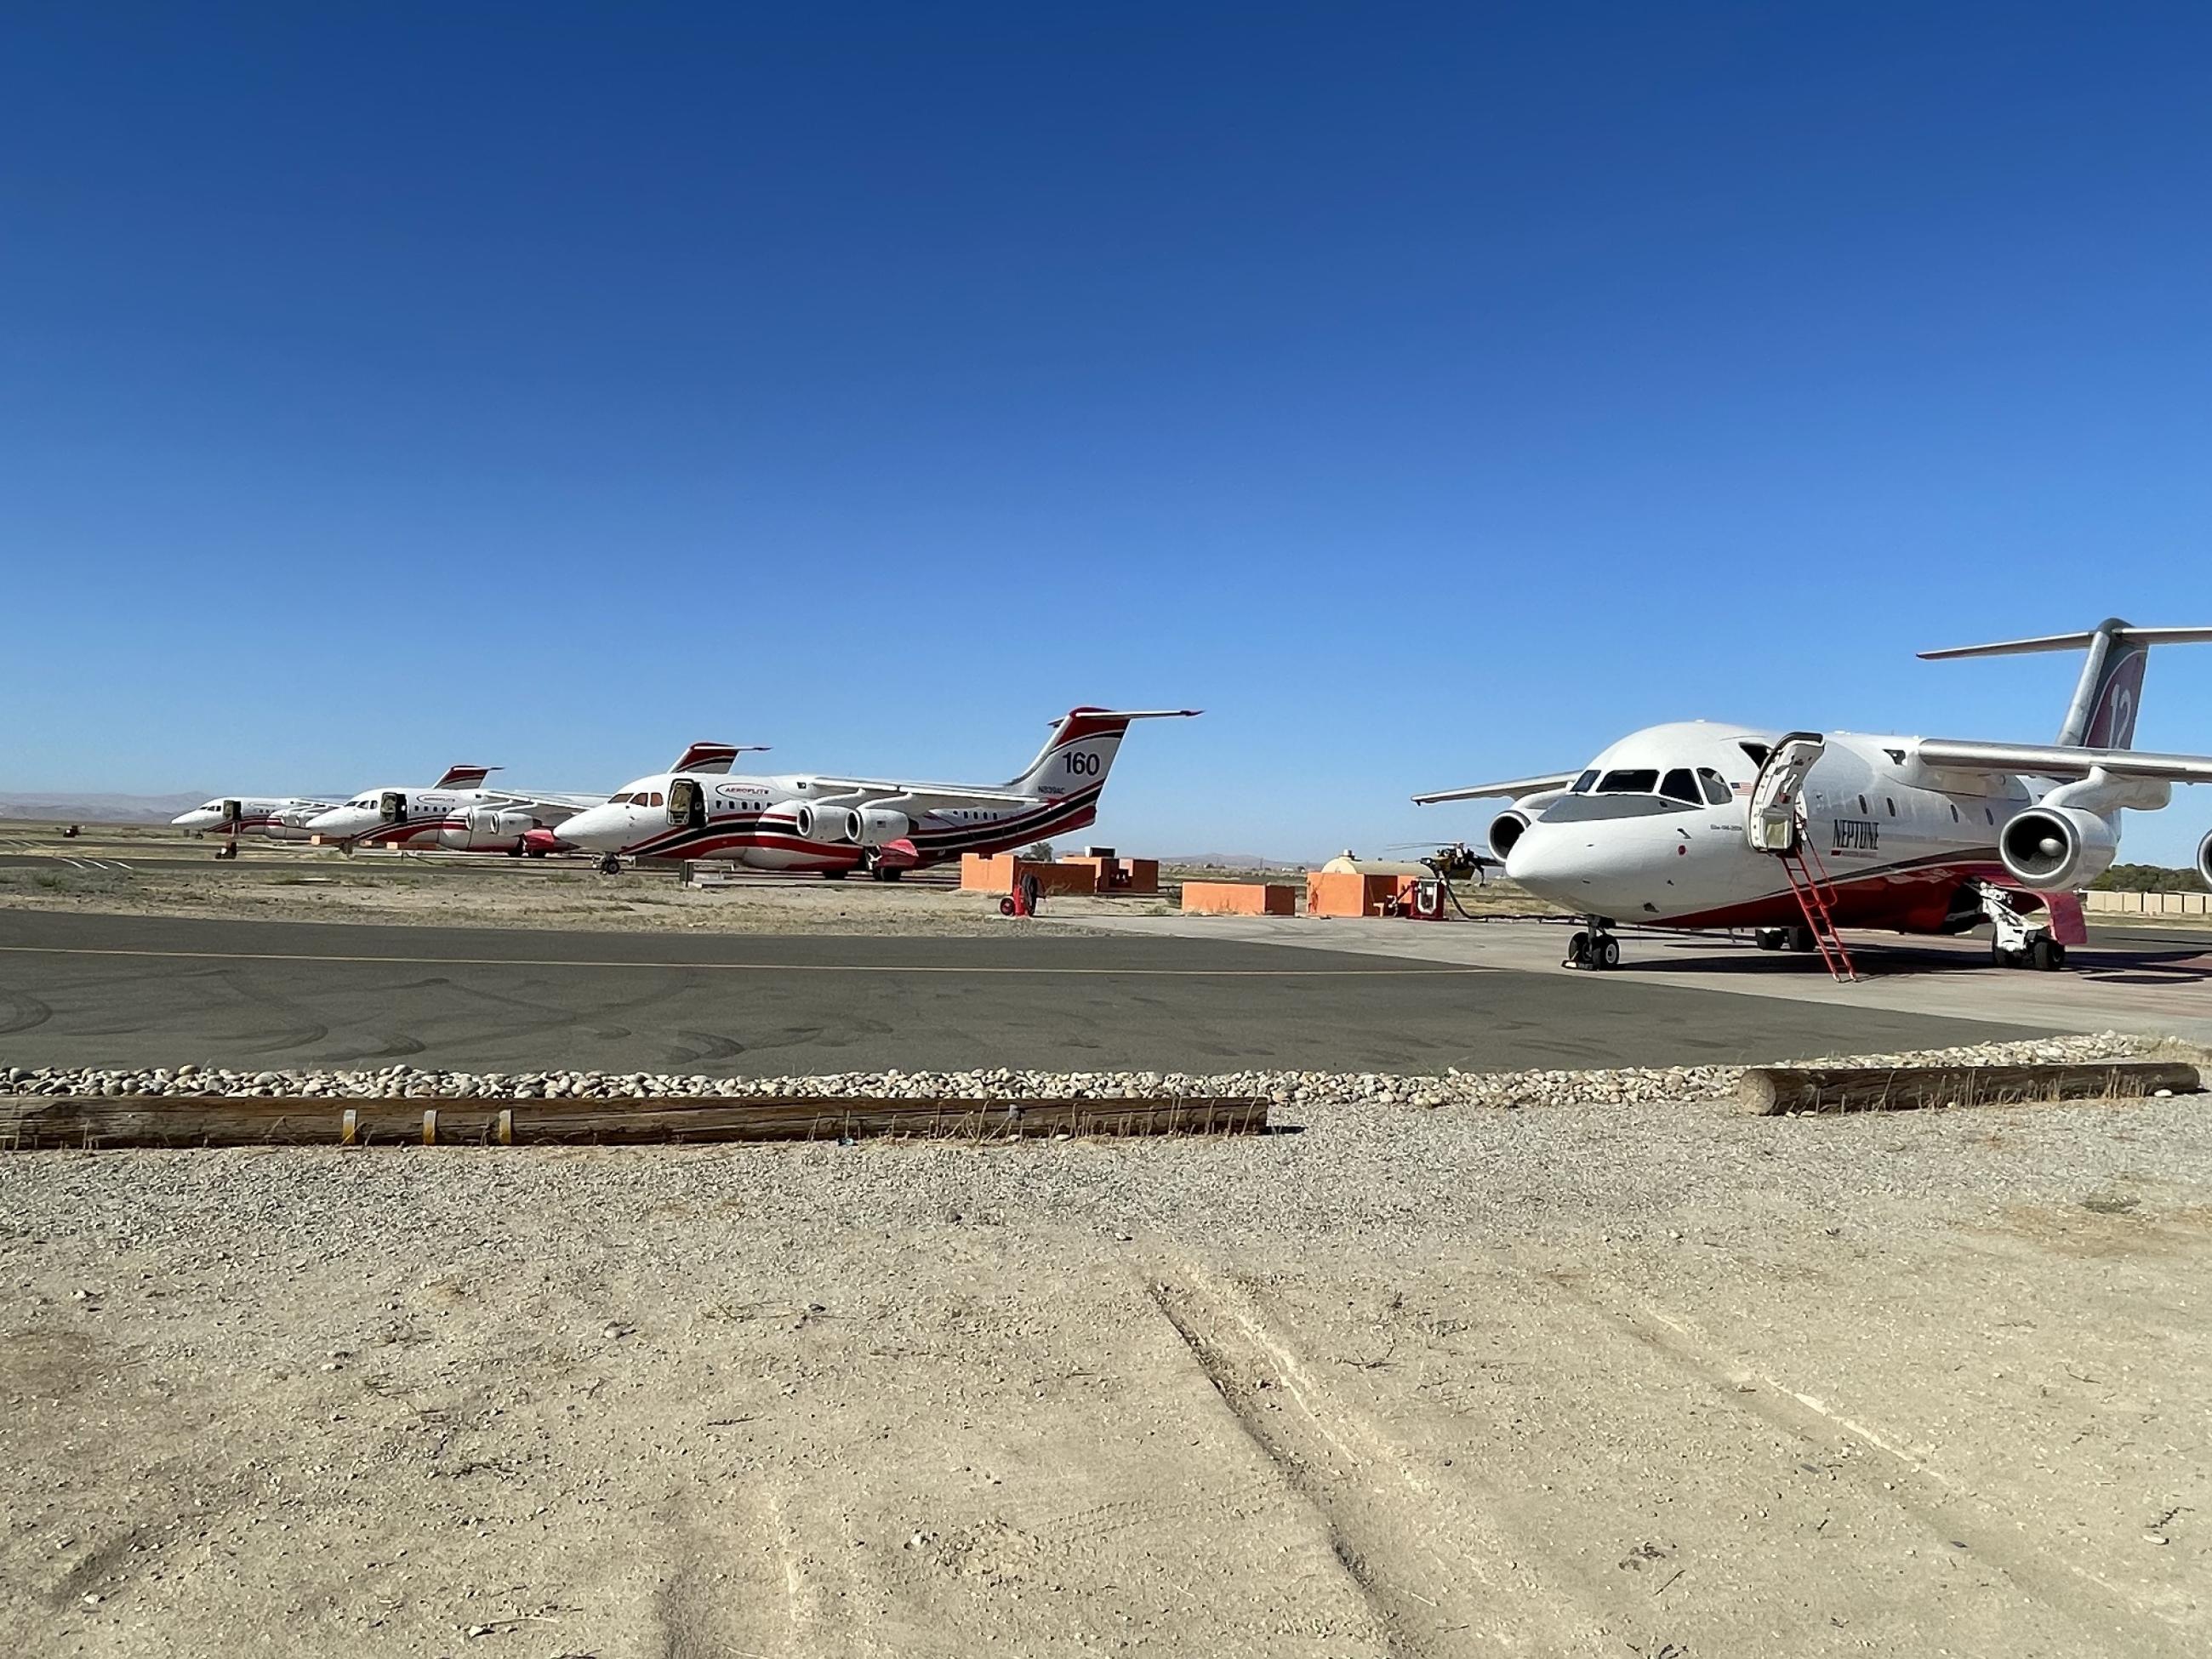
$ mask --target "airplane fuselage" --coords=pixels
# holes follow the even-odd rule
[[[873,849],[863,842],[805,834],[811,807],[830,818],[856,805],[854,790],[800,775],[764,776],[664,775],[635,782],[608,803],[562,825],[562,836],[587,848],[618,856],[726,861],[763,871],[836,872],[862,866]],[[906,821],[915,866],[940,863],[964,854],[1003,852],[1095,823],[1101,782],[1013,799],[907,801],[893,809]],[[698,804],[672,805],[679,781],[696,786]]]
[[[1777,858],[1753,847],[1747,835],[1747,803],[1762,760],[1781,733],[1698,722],[1650,728],[1624,739],[1597,757],[1574,786],[1546,803],[1506,852],[1507,875],[1527,890],[1577,913],[1644,925],[1689,927],[1791,927],[1804,914]],[[1971,881],[2008,882],[1997,842],[2005,824],[2036,799],[2017,779],[1936,775],[1911,762],[1908,739],[1832,732],[1802,787],[1803,837],[1833,884],[1838,924],[1928,933],[1948,931],[1970,921],[1958,897]],[[1662,796],[1656,786],[1686,771],[1696,788]],[[1701,781],[1709,773],[1725,784],[1725,795]],[[1649,773],[1654,788],[1626,790]]]

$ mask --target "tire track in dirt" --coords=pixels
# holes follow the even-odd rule
[[[1243,1292],[1182,1261],[1170,1261],[1148,1273],[1147,1291],[1250,1441],[1321,1518],[1340,1563],[1376,1618],[1383,1644],[1395,1659],[1445,1659],[1478,1649],[1547,1655],[1609,1650],[1602,1628],[1572,1595],[1558,1592],[1527,1565],[1534,1549],[1516,1545],[1496,1519],[1425,1480],[1407,1451],[1319,1379]]]
[[[1827,1448],[1839,1432],[1880,1455],[1857,1468],[1853,1459],[1834,1468],[1872,1504],[1893,1506],[1942,1547],[1960,1545],[2003,1575],[2014,1589],[2076,1632],[2069,1650],[2087,1653],[2107,1651],[2116,1626],[2124,1628],[2132,1641],[2179,1655],[2201,1651],[2185,1625],[2137,1592],[2040,1549],[2024,1534],[2023,1523],[1971,1488],[1950,1480],[1891,1437],[1816,1395],[1796,1389],[1700,1337],[1687,1323],[1637,1301],[1607,1297],[1585,1273],[1547,1270],[1530,1276],[1583,1312],[1595,1327],[1701,1382],[1735,1410],[1813,1447]]]

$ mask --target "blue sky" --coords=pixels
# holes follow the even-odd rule
[[[1,788],[281,788],[422,781],[460,758],[549,787],[611,787],[699,737],[770,743],[789,764],[1003,778],[1073,702],[1206,707],[1204,721],[1139,731],[1118,765],[1098,835],[1133,848],[1311,853],[1477,831],[1482,808],[1411,809],[1412,790],[1575,764],[1629,727],[1670,717],[2045,739],[2073,683],[2069,659],[1918,665],[1916,647],[2133,619],[2212,623],[2212,12],[2183,7],[1116,5],[14,7],[0,24]],[[2212,750],[2212,650],[2154,662],[2139,743]],[[2181,860],[2210,817],[2201,791],[2130,828],[2130,856]]]

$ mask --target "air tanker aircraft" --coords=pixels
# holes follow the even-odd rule
[[[1818,950],[1834,972],[1849,973],[1835,926],[1942,934],[1992,923],[1994,958],[2003,966],[2063,967],[2065,945],[2085,939],[2075,889],[2106,870],[2118,855],[2120,811],[2164,808],[2172,783],[2212,781],[2212,757],[2136,753],[2130,747],[2149,646],[2212,641],[2212,628],[2139,629],[2113,618],[2087,632],[1929,652],[1928,659],[2087,648],[2087,660],[2055,744],[2039,745],[1947,738],[1768,731],[1704,722],[1657,725],[1621,738],[1579,771],[1415,795],[1418,805],[1492,796],[1512,800],[1490,826],[1489,844],[1513,881],[1588,920],[1571,942],[1566,965],[1605,969],[1620,961],[1613,926],[1755,929],[1762,949]],[[2198,845],[2197,866],[2212,880],[2212,834]]]
[[[1115,754],[1133,720],[1195,716],[1197,710],[1115,711],[1080,707],[1056,721],[1043,748],[1027,769],[1003,785],[981,787],[848,777],[818,773],[703,779],[696,765],[636,780],[605,803],[569,819],[558,829],[562,840],[602,853],[601,868],[612,874],[627,856],[734,861],[755,869],[811,872],[835,880],[861,868],[878,880],[896,880],[907,869],[940,862],[964,853],[994,853],[1091,824]]]
[[[394,787],[369,790],[307,821],[306,828],[325,844],[335,844],[348,854],[362,846],[422,847],[433,842],[450,851],[501,851],[511,856],[540,856],[574,847],[556,831],[579,813],[606,800],[601,793],[560,794],[484,788],[483,782],[495,768],[454,764],[429,788]],[[726,771],[744,746],[701,743],[687,749],[677,763],[702,772]]]
[[[307,841],[310,833],[305,827],[309,819],[331,810],[332,802],[294,797],[276,798],[239,797],[215,799],[171,820],[173,826],[190,830],[219,830],[231,836],[252,835],[276,840]]]

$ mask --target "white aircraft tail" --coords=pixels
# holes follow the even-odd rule
[[[1116,711],[1094,708],[1078,708],[1055,721],[1050,736],[1029,768],[1003,786],[1009,793],[1060,797],[1103,784],[1131,721],[1143,719],[1193,717],[1201,710]]]
[[[459,764],[450,766],[433,787],[437,789],[471,790],[480,788],[490,773],[501,768]]]
[[[729,772],[737,757],[744,752],[765,752],[770,745],[738,745],[702,741],[690,744],[669,769],[670,773],[726,774]]]
[[[1919,653],[1924,660],[2002,655],[2087,648],[2087,654],[2074,696],[2055,741],[2058,745],[2120,750],[2131,748],[2149,647],[2159,643],[2212,642],[2212,627],[2144,629],[2110,617],[2095,629],[2083,632],[1930,651]]]

